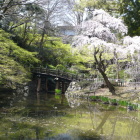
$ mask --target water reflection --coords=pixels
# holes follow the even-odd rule
[[[92,102],[85,100],[70,98],[66,98],[65,95],[52,95],[45,93],[30,93],[29,96],[23,96],[26,94],[20,94],[20,102],[17,94],[10,94],[10,100],[8,100],[9,104],[5,101],[0,101],[1,108],[0,109],[0,139],[5,140],[37,140],[41,139],[42,140],[140,140],[140,116],[139,112],[131,111],[133,112],[127,112],[126,109],[115,107],[117,106],[110,106]],[[12,101],[12,106],[10,106],[10,101]],[[5,97],[5,93],[3,96],[1,92],[1,96]],[[27,99],[23,101],[22,97]],[[2,98],[2,100],[7,99],[7,98]]]

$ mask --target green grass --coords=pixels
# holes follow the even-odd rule
[[[121,100],[113,99],[107,98],[109,97],[99,96],[90,96],[90,98],[91,100],[100,101],[104,103],[105,103],[109,102],[111,105],[115,105],[113,104],[118,105],[123,107],[132,106],[134,110],[138,110],[139,109],[139,105],[138,104],[134,104],[130,102]]]

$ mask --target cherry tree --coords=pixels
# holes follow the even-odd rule
[[[140,81],[139,77],[140,75],[140,36],[133,36],[135,37],[126,36],[125,38],[124,36],[123,43],[123,47],[126,52],[127,50],[127,53],[126,53],[129,58],[131,60],[128,64],[127,62],[127,67],[125,71],[129,76],[132,79],[136,82]]]
[[[93,54],[95,63],[97,66],[97,68],[100,73],[104,79],[105,82],[109,89],[112,94],[115,94],[115,89],[111,83],[110,82],[105,72],[108,66],[113,59],[117,62],[120,54],[123,49],[122,45],[120,45],[121,40],[119,39],[122,38],[127,32],[127,28],[123,23],[121,19],[118,19],[111,16],[109,14],[102,10],[94,10],[92,19],[82,22],[77,28],[78,33],[77,34],[73,39],[73,43],[72,45],[73,47],[77,47],[79,50],[83,48],[83,46],[87,46],[87,49],[89,49],[90,53]],[[108,55],[105,54],[109,54],[108,57],[110,58],[105,57]]]

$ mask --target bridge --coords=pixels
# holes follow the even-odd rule
[[[32,74],[33,72],[33,77],[34,77],[36,81],[37,79],[37,91],[39,91],[43,89],[43,88],[47,91],[55,91],[55,89],[60,89],[62,93],[65,93],[66,90],[70,83],[70,82],[75,81],[79,81],[84,77],[82,76],[78,76],[78,74],[74,74],[66,72],[59,70],[50,69],[46,68],[36,67],[38,68],[31,69]]]
[[[96,85],[100,80],[100,82],[102,81],[103,83],[103,79],[101,78],[97,81],[96,82],[97,78],[94,77],[94,75],[90,75],[88,78],[83,75],[74,74],[67,72],[65,72],[61,70],[50,69],[46,68],[37,67],[32,69],[31,70],[32,74],[33,72],[33,77],[37,83],[36,82],[37,87],[37,91],[46,90],[48,92],[50,91],[55,92],[55,89],[57,89],[61,90],[61,93],[65,93],[65,92],[67,89],[69,85],[72,81],[82,81],[86,80],[94,82],[92,81],[94,81]],[[119,82],[115,82],[116,87],[117,86],[124,86],[128,85],[124,82],[118,81]],[[114,82],[113,81],[116,79],[109,79],[109,80],[114,83]],[[95,78],[95,81],[94,80]]]

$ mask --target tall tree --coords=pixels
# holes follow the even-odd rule
[[[131,36],[140,35],[140,1],[138,0],[119,0],[120,9],[120,13],[123,17],[124,21],[128,27],[128,34]]]
[[[80,0],[80,3],[79,3],[84,10],[85,8],[86,14],[88,19],[92,17],[92,12],[96,9],[102,9],[106,11],[112,15],[116,15],[117,12],[118,14],[118,8],[117,1],[115,0],[110,0],[112,1],[108,0]]]
[[[56,25],[60,22],[61,18],[60,18],[63,14],[64,16],[64,7],[65,1],[63,0],[52,0],[54,1],[50,0],[40,0],[42,1],[38,1],[37,3],[44,11],[44,15],[42,19],[43,19],[48,22],[54,25]],[[43,21],[42,23],[44,24]]]
[[[81,23],[84,19],[84,7],[81,6],[79,1],[75,0],[65,0],[65,4],[66,3],[64,8],[65,12],[65,15],[63,15],[63,20],[64,24],[72,26],[75,26]]]
[[[30,23],[28,22],[33,22],[38,15],[39,15],[43,12],[41,8],[35,3],[30,1],[30,0],[5,0],[1,2],[0,7],[1,12],[0,17],[0,25],[2,29],[3,27],[3,29],[11,32],[12,31],[17,27],[23,24]]]
[[[107,61],[106,63],[104,59],[103,58],[103,52],[105,51],[101,51],[99,48],[95,48],[94,52],[93,56],[94,55],[95,62],[97,66],[98,71],[99,71],[104,79],[105,82],[108,87],[110,92],[114,95],[115,93],[115,88],[114,87],[109,80],[106,73],[106,69],[109,63]]]
[[[109,89],[112,94],[115,94],[115,90],[111,83],[110,83],[106,74],[106,68],[110,60],[110,64],[113,57],[114,48],[115,49],[120,47],[116,44],[114,44],[119,42],[119,37],[124,34],[127,33],[127,28],[120,19],[115,18],[109,15],[109,14],[102,10],[95,10],[93,13],[93,18],[92,18],[89,20],[82,22],[79,26],[79,35],[75,36],[74,40],[73,45],[74,46],[81,48],[86,45],[91,53],[93,53],[94,59],[95,59],[95,63],[97,66],[97,68],[100,73],[104,79],[105,82]]]

